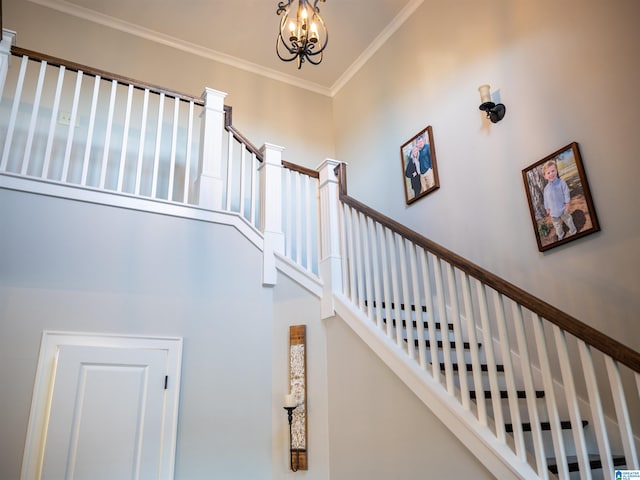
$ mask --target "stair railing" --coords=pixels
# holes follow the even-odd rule
[[[385,335],[406,355],[411,358],[502,444],[508,447],[522,461],[528,462],[540,478],[570,478],[570,472],[579,469],[581,479],[592,478],[592,469],[601,469],[600,478],[613,479],[615,468],[638,469],[638,434],[640,427],[640,354],[587,325],[348,196],[346,188],[346,168],[342,163],[337,170],[341,208],[342,293],[365,314],[368,322]]]
[[[8,118],[0,163],[0,171],[62,183],[187,204],[197,204],[197,195],[192,191],[198,171],[200,117],[204,106],[204,100],[39,53],[13,46],[10,53],[20,61],[20,69],[9,69],[1,106],[3,117]]]
[[[206,88],[202,97],[196,97],[12,45],[13,36],[5,40],[0,49],[0,147],[0,173],[39,180],[51,184],[72,185],[91,190],[106,191],[122,195],[240,214],[253,227],[274,238],[275,252],[283,254],[315,277],[318,273],[318,172],[282,160],[279,155],[283,148],[266,144],[260,150],[232,125],[232,108],[223,104],[224,93]],[[264,158],[271,152],[277,155],[276,163],[265,166]],[[20,63],[9,69],[9,57]]]

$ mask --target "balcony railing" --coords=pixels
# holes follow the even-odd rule
[[[254,229],[265,230],[265,208],[279,210],[284,243],[283,254],[315,276],[318,272],[317,209],[318,172],[285,162],[278,165],[281,189],[260,181],[264,150],[258,149],[231,124],[231,107],[221,105],[224,94],[207,89],[202,97],[195,97],[47,55],[12,46],[2,71],[0,114],[0,174],[13,175],[59,185],[72,185],[80,188],[169,203],[236,213]]]

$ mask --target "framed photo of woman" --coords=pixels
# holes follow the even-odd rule
[[[439,182],[432,128],[428,126],[403,144],[400,148],[401,161],[406,204],[408,205],[425,196],[439,188]]]

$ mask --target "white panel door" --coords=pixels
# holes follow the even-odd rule
[[[163,435],[163,408],[165,397],[165,377],[167,373],[167,351],[159,349],[97,347],[93,346],[61,345],[58,349],[58,356],[45,444],[41,478],[49,480],[92,480],[159,479]]]

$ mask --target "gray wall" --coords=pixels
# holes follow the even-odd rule
[[[615,0],[611,2],[498,0],[484,2],[427,0],[335,97],[333,114],[336,137],[336,158],[348,162],[349,191],[351,195],[637,350],[640,349],[640,324],[636,318],[640,307],[640,224],[637,213],[640,203],[636,188],[640,172],[635,131],[640,121],[640,58],[636,49],[640,42],[640,3],[634,0]],[[521,170],[574,141],[579,145],[602,231],[543,253],[538,252],[521,174]],[[433,127],[441,188],[409,206],[405,205],[399,147],[428,125]],[[506,117],[499,124],[490,124],[479,110],[478,85],[489,83],[507,108]]]
[[[2,233],[0,241],[0,459],[0,479],[18,478],[22,457],[41,333],[44,329],[69,331],[178,336],[184,338],[176,469],[176,479],[231,479],[268,478],[272,462],[272,290],[261,286],[261,252],[230,227],[10,191],[0,189],[0,214]]]
[[[447,428],[354,333],[341,319],[336,317],[327,321],[330,435],[331,480],[372,479],[380,480],[399,479],[403,480],[469,478],[480,480],[495,478],[465,448]]]

